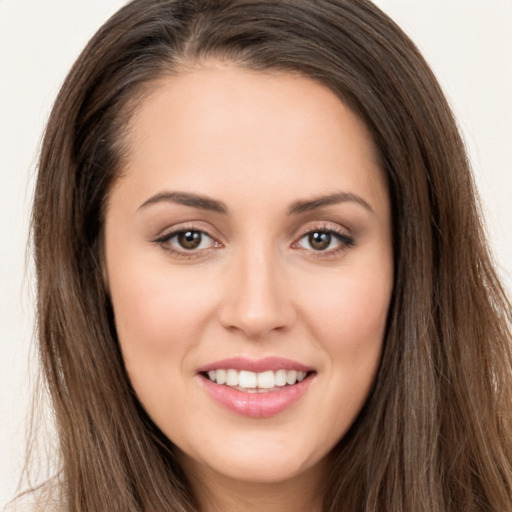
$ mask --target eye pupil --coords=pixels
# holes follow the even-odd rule
[[[185,231],[178,234],[177,237],[178,242],[183,249],[191,250],[197,248],[201,244],[202,238],[202,234],[197,231]]]
[[[331,240],[331,234],[326,232],[313,232],[308,235],[309,242],[312,248],[316,250],[324,250],[330,246]]]

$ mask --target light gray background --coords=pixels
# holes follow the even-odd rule
[[[33,329],[33,284],[31,264],[26,254],[28,223],[36,157],[45,121],[55,95],[67,71],[83,46],[105,19],[125,2],[121,0],[0,0],[0,507],[13,495],[23,459],[25,424],[30,385],[28,361]],[[512,289],[512,66],[512,0],[376,0],[378,4],[400,24],[419,46],[437,74],[458,117],[473,163],[498,264],[508,290]]]

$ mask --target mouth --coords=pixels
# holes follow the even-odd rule
[[[239,370],[232,368],[227,369],[216,369],[206,372],[202,372],[202,375],[213,383],[226,386],[241,392],[250,393],[263,393],[279,391],[286,387],[294,386],[302,381],[314,372],[280,369],[275,371],[271,370],[267,370],[262,372],[256,372],[245,370]]]
[[[257,360],[242,358],[234,358],[216,362],[199,369],[198,373],[204,389],[213,400],[224,408],[239,415],[254,418],[267,418],[281,413],[289,409],[306,394],[317,372],[312,368],[296,362],[280,358],[270,357]]]

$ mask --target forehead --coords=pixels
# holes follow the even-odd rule
[[[222,195],[228,186],[239,185],[239,193],[251,196],[259,192],[266,193],[271,186],[275,198],[283,191],[302,196],[309,190],[311,194],[329,192],[331,187],[383,189],[384,182],[376,149],[364,124],[331,90],[316,82],[297,74],[259,72],[214,62],[188,69],[180,74],[159,80],[138,107],[131,121],[127,139],[128,153],[121,174],[132,182],[133,190],[148,195],[159,187],[197,191],[216,196]]]

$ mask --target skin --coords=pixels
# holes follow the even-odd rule
[[[158,427],[173,441],[205,511],[225,510],[320,510],[323,481],[328,471],[328,455],[356,418],[369,393],[379,365],[393,281],[393,265],[390,201],[375,147],[363,123],[330,90],[307,78],[289,74],[255,72],[212,61],[188,68],[179,75],[160,80],[135,114],[127,138],[129,152],[108,201],[105,232],[106,276],[112,300],[120,344],[129,377],[141,403]],[[206,364],[239,355],[255,359],[271,356],[284,357],[315,368],[307,391],[291,408],[269,418],[248,418],[222,407],[206,393],[197,369]],[[157,198],[159,193],[176,192],[198,194],[222,203],[225,213]],[[206,233],[198,249],[185,250],[171,234],[182,229]],[[344,200],[289,214],[293,204],[345,192]],[[310,232],[332,232],[327,250],[311,245]]]

